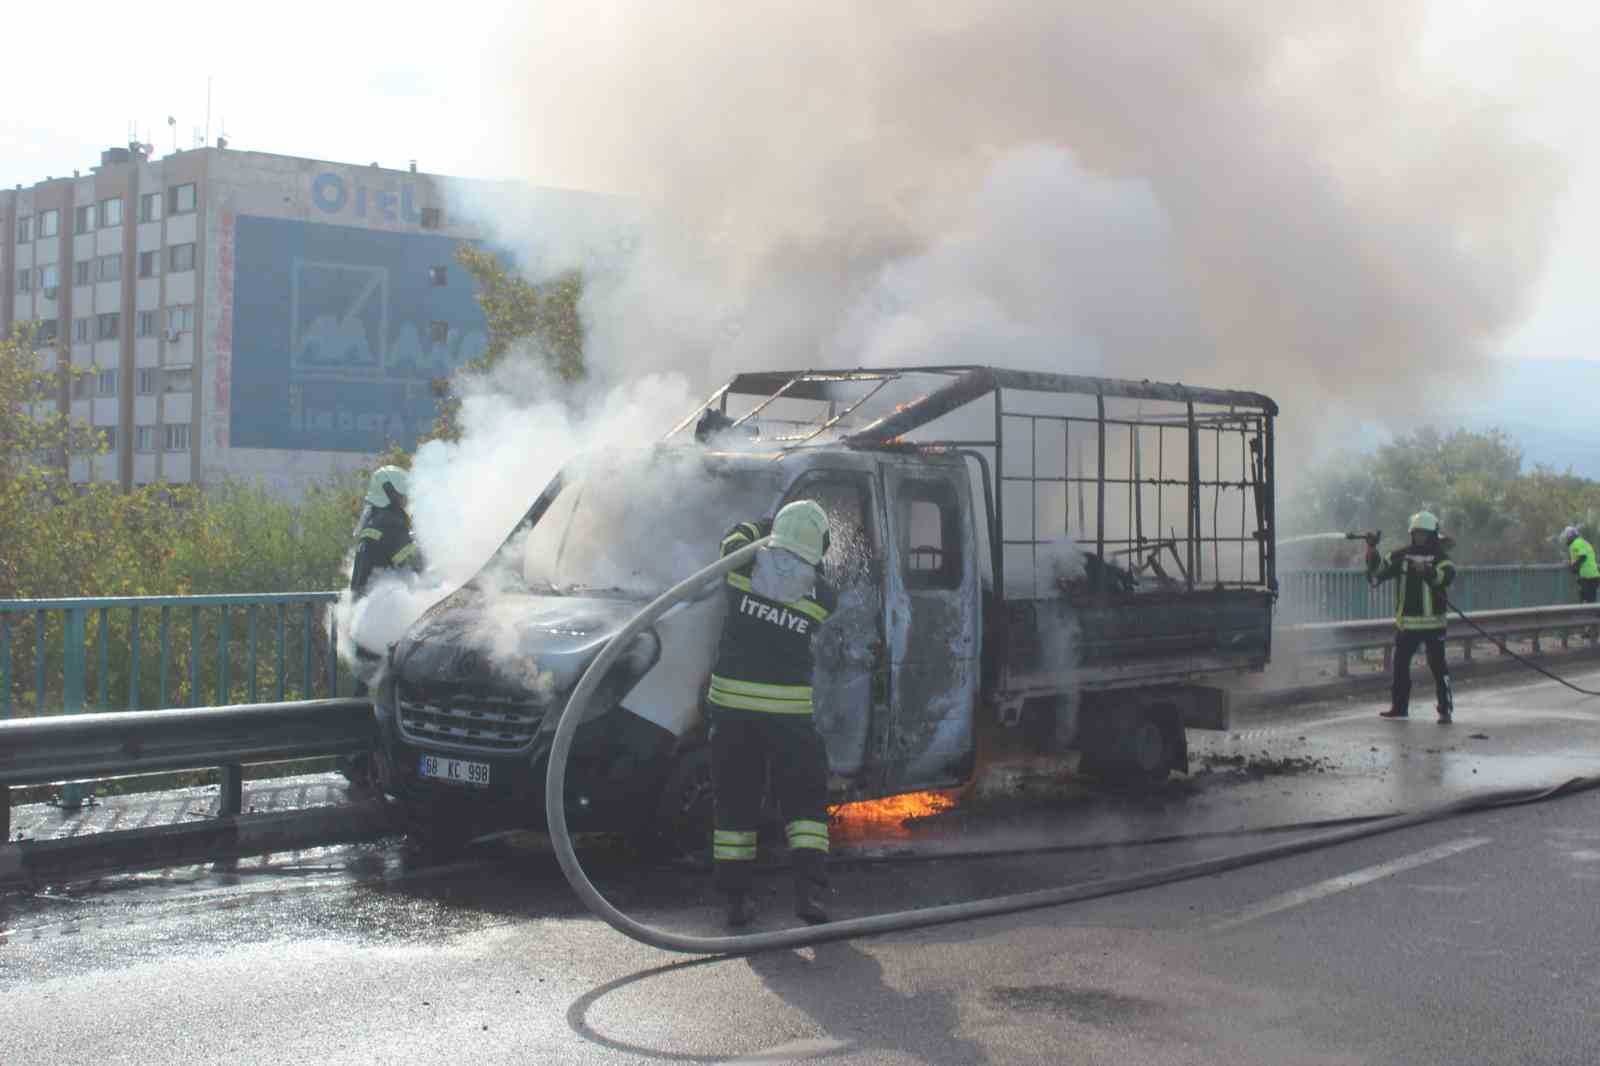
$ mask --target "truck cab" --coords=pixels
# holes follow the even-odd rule
[[[826,746],[835,803],[969,783],[981,758],[1020,752],[1049,759],[1080,750],[1091,769],[1157,776],[1184,767],[1183,728],[1225,724],[1225,709],[1207,677],[1263,666],[1271,649],[1270,401],[1252,396],[1245,416],[1192,421],[1210,393],[1134,397],[1140,405],[1179,402],[1189,422],[1152,422],[1161,461],[1146,478],[1141,457],[1125,479],[1106,466],[1122,424],[1106,416],[1106,391],[1182,388],[956,366],[912,371],[777,372],[734,378],[650,451],[580,456],[545,487],[482,573],[427,612],[392,649],[376,698],[386,789],[408,804],[417,833],[458,832],[463,824],[541,825],[545,760],[564,699],[607,640],[659,592],[716,559],[720,537],[738,521],[772,515],[790,500],[813,499],[828,513],[832,536],[821,574],[837,591],[838,609],[816,637],[815,720]],[[567,816],[575,829],[655,834],[687,848],[701,841],[710,816],[709,760],[702,704],[725,601],[714,587],[676,607],[624,652],[578,732],[568,776]],[[1249,510],[1228,549],[1243,546],[1238,578],[1222,566],[1217,532],[1180,539],[1162,501],[1172,493],[1167,437],[1183,437],[1183,526],[1196,520],[1196,492],[1244,492]],[[1171,535],[1145,537],[1143,517],[1125,529],[1106,502],[1107,479],[1155,507]],[[1207,471],[1196,445],[1203,428],[1244,438],[1245,469]],[[1061,464],[1040,464],[1041,419],[1060,418]],[[1070,400],[1055,416],[1006,398],[1017,395]],[[1025,465],[1013,424],[1019,417],[1033,438]],[[1092,454],[1093,470],[1071,464],[1077,444]],[[1225,394],[1236,413],[1247,394]]]

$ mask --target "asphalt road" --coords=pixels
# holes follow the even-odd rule
[[[1600,1061],[1600,938],[1594,933],[1600,875],[1600,792],[1535,806],[1464,817],[1201,880],[1065,907],[869,940],[735,960],[685,961],[630,942],[582,912],[542,849],[501,845],[449,867],[413,865],[393,843],[340,848],[98,881],[0,903],[0,1062],[498,1062],[1179,1063],[1589,1063]],[[950,852],[1199,834],[1430,804],[1474,791],[1600,773],[1600,702],[1545,684],[1462,690],[1458,724],[1378,721],[1376,701],[1325,705],[1245,723],[1232,735],[1191,734],[1197,773],[1149,796],[1108,793],[1014,769],[1005,779],[1025,796],[996,794],[898,833],[853,827],[834,877],[839,915],[874,913],[1110,876],[1239,850],[1286,837],[1227,837],[983,859],[950,857]],[[601,886],[629,911],[674,929],[714,930],[714,903],[698,870],[633,864],[602,848],[585,853]],[[787,925],[785,887],[775,872],[760,922]]]

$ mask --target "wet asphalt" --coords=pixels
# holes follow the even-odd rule
[[[1600,937],[1595,932],[1600,871],[1600,792],[1550,803],[1458,818],[1217,876],[1060,908],[740,960],[685,960],[630,942],[584,913],[537,838],[495,841],[450,864],[429,864],[391,840],[103,879],[0,901],[0,1062],[495,1062],[1196,1063],[1576,1063],[1600,1061]],[[1151,792],[1113,792],[1023,765],[991,768],[987,794],[908,827],[845,825],[834,871],[835,913],[844,918],[1092,880],[1220,855],[1296,836],[1214,834],[1432,805],[1489,788],[1529,787],[1600,771],[1600,703],[1544,683],[1462,688],[1457,723],[1379,721],[1377,701],[1353,700],[1238,720],[1231,734],[1190,733],[1194,773]],[[624,909],[662,927],[710,933],[719,928],[704,872],[689,865],[645,865],[602,841],[583,851],[595,882]],[[175,797],[111,800],[86,818],[126,824],[209,803],[203,790]],[[257,806],[338,801],[333,780],[261,784]],[[38,836],[72,832],[73,816],[31,807],[18,811],[17,827]],[[770,871],[758,926],[790,925],[783,873]],[[1053,851],[981,859],[956,853],[1043,846]]]

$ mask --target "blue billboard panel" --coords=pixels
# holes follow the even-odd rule
[[[400,233],[241,215],[236,219],[229,439],[234,448],[377,452],[394,442],[409,448],[436,416],[433,384],[485,350],[487,335],[473,280],[454,258],[459,239],[413,233]]]

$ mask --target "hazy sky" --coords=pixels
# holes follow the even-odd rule
[[[236,148],[400,167],[413,158],[427,171],[550,181],[552,175],[508,172],[512,158],[504,143],[507,118],[492,85],[505,20],[529,1],[460,0],[430,15],[418,9],[281,1],[247,9],[177,0],[157,10],[101,2],[67,31],[56,12],[35,6],[7,15],[9,47],[0,75],[0,188],[89,168],[104,148],[127,142],[130,124],[163,155],[174,143],[173,115],[178,145],[191,148],[206,119],[208,73],[212,76],[211,137],[225,130]],[[1432,19],[1429,59],[1447,72],[1523,107],[1537,135],[1561,147],[1576,163],[1551,266],[1528,321],[1503,343],[1507,358],[1577,358],[1599,360],[1600,312],[1592,261],[1600,244],[1600,87],[1591,57],[1600,53],[1600,4],[1551,0],[1514,5],[1488,0],[1439,0]],[[539,52],[516,58],[537,73]],[[582,46],[557,37],[550,49]]]

